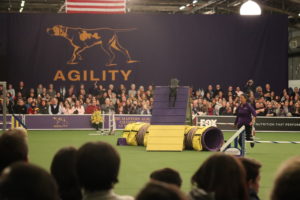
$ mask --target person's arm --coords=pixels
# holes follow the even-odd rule
[[[255,124],[257,114],[254,108],[249,104],[247,104],[251,112],[252,116],[252,121],[250,123],[251,126]]]
[[[85,112],[85,110],[83,106],[82,105],[78,111],[80,112],[77,114],[84,114]]]
[[[50,104],[48,110],[49,114],[51,114],[52,116],[51,106]]]
[[[58,113],[56,114],[62,114],[62,109],[61,105],[58,104],[57,107],[58,105]]]
[[[239,107],[237,107],[236,112],[236,118],[234,124],[236,126],[238,121],[239,115]]]

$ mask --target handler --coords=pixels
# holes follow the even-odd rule
[[[240,97],[240,104],[236,111],[236,117],[235,124],[239,130],[242,126],[245,126],[246,137],[246,141],[252,141],[250,144],[250,145],[253,149],[255,143],[254,142],[253,136],[252,133],[252,127],[255,123],[256,117],[256,112],[254,108],[247,102],[247,96],[244,94],[243,93]],[[242,142],[242,138],[240,136],[239,141],[240,146]]]

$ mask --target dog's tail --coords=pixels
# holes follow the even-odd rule
[[[115,32],[125,32],[134,31],[138,29],[136,28],[129,28],[127,29],[111,29]]]

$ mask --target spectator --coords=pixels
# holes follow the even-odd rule
[[[182,192],[177,187],[173,185],[167,184],[161,182],[151,181],[153,182],[149,182],[139,193],[136,198],[136,200],[186,200],[186,198]]]
[[[114,112],[114,106],[112,106],[112,103],[110,99],[108,98],[105,99],[105,104],[101,106],[101,110],[106,114],[108,114]]]
[[[255,87],[254,82],[251,78],[250,80],[248,80],[245,86],[245,92],[247,93],[251,92],[249,91],[255,92]]]
[[[131,84],[130,89],[128,92],[128,95],[131,96],[135,97],[137,93],[136,89],[136,85],[135,84]]]
[[[299,95],[298,96],[300,95],[300,91],[298,87],[294,87],[293,96]]]
[[[31,104],[31,105],[28,109],[28,114],[37,114],[38,112],[38,106],[37,108],[36,103],[34,100]]]
[[[11,96],[13,100],[16,94],[15,91],[15,89],[14,89],[12,84],[8,84],[8,89],[7,91]]]
[[[219,111],[219,115],[226,115],[226,103],[227,105],[226,101],[222,101],[222,107],[220,107]]]
[[[74,106],[71,105],[68,100],[65,100],[64,104],[61,106],[61,110],[62,114],[73,114],[75,109],[74,110]]]
[[[19,161],[23,161],[27,162],[28,160],[28,148],[26,136],[23,130],[19,129],[14,129],[6,131],[4,133],[0,135],[0,175],[3,170],[6,167],[15,162]]]
[[[207,115],[213,115],[214,114],[213,111],[212,103],[210,101],[208,104],[207,111]]]
[[[111,96],[110,100],[111,100],[112,105],[115,106],[117,101],[117,98],[116,93],[112,93]]]
[[[97,81],[96,81],[93,86],[94,87],[90,89],[90,94],[94,95],[92,96],[97,96],[99,94],[98,90]]]
[[[28,97],[36,98],[37,96],[34,88],[30,88],[29,92],[27,96]]]
[[[75,111],[71,114],[84,114],[85,112],[84,108],[79,100],[76,100],[74,110]]]
[[[42,84],[38,84],[37,91],[36,89],[37,93],[37,96],[40,96],[43,92],[43,85]]]
[[[50,169],[52,175],[55,179],[58,186],[58,189],[61,200],[81,200],[82,196],[80,188],[75,166],[76,166],[76,157],[77,149],[73,147],[67,147],[60,149],[55,155],[52,161]]]
[[[46,98],[47,96],[47,90],[48,89],[44,88],[42,90],[41,96],[42,98]]]
[[[271,88],[270,84],[267,83],[265,86],[264,96],[267,101],[271,101],[271,91],[272,93]]]
[[[42,99],[41,102],[38,107],[38,113],[41,114],[49,114],[49,107],[45,99]]]
[[[240,97],[238,96],[240,96],[245,93],[242,91],[241,91],[240,87],[236,87],[236,92],[235,90],[236,96]],[[252,91],[251,89],[249,92]]]
[[[13,110],[15,114],[27,114],[27,107],[26,107],[23,99],[18,99],[17,104],[18,105],[15,105]]]
[[[19,82],[19,86],[16,90],[16,93],[20,93],[22,97],[26,97],[27,92],[25,88],[24,83],[25,82],[21,81]]]
[[[119,106],[117,112],[117,114],[126,114],[124,111],[124,107],[123,106]]]
[[[194,115],[198,115],[199,110],[200,112],[198,104],[198,99],[194,99],[196,100],[193,100],[193,102],[191,106],[192,110],[192,114]]]
[[[49,84],[49,87],[47,93],[51,98],[54,98],[56,94],[56,90],[54,88],[53,84]]]
[[[27,103],[25,104],[27,111],[31,105],[33,101],[33,98],[32,97],[28,97],[27,99]]]
[[[278,170],[275,180],[273,189],[271,195],[271,200],[296,200],[300,199],[300,195],[299,191],[300,185],[300,156],[296,156],[284,162]]]
[[[55,96],[57,98],[58,102],[58,103],[63,102],[64,98],[63,100],[63,97],[60,92],[57,92]]]
[[[58,104],[58,100],[56,98],[52,98],[51,101],[51,103],[49,107],[49,114],[60,114],[62,113],[61,108],[62,107]]]
[[[207,92],[204,98],[208,101],[211,102],[212,101],[212,97],[210,92]]]
[[[153,97],[153,92],[154,90],[153,85],[149,85],[148,88],[147,92],[148,91],[150,92],[148,93],[152,96],[150,97]]]
[[[258,161],[248,158],[241,157],[240,159],[246,171],[246,181],[249,192],[249,200],[259,200],[258,194],[259,190],[260,182],[260,171],[261,165]]]
[[[294,108],[292,112],[292,115],[295,117],[300,117],[300,102],[299,101],[295,103]]]
[[[0,199],[15,200],[59,200],[56,183],[50,175],[44,170],[36,166],[26,163],[20,163],[22,162],[13,164],[4,171],[0,179]]]
[[[231,106],[226,106],[225,114],[224,112],[223,115],[232,116],[233,115],[233,111]]]
[[[254,95],[256,99],[259,99],[264,96],[263,93],[262,87],[261,86],[257,86],[259,87],[256,87],[256,91]]]
[[[133,198],[129,196],[120,196],[116,194],[112,190],[114,186],[118,181],[118,176],[120,165],[120,157],[118,153],[110,144],[98,141],[100,142],[89,142],[80,147],[77,154],[77,162],[76,166],[79,182],[83,190],[83,199],[87,200],[98,199],[123,200],[133,200]]]
[[[257,116],[265,116],[266,115],[266,111],[263,104],[258,102],[255,104],[255,105]]]
[[[200,167],[192,177],[191,181],[195,188],[191,190],[188,197],[192,200],[212,199],[217,200],[247,200],[248,196],[246,184],[246,175],[245,170],[240,161],[236,158],[232,156],[220,153],[216,153],[208,158]]]
[[[94,100],[93,99],[92,104],[89,104],[86,109],[85,112],[85,114],[91,114],[95,112],[96,110],[100,110],[98,106],[97,107],[97,102],[98,101]]]
[[[282,116],[286,116],[290,117],[291,115],[289,107],[289,102],[287,99],[282,105],[282,107],[280,115]]]
[[[265,109],[265,113],[267,117],[271,117],[276,116],[276,114],[274,110],[273,106],[271,102],[267,102],[267,108]]]
[[[221,94],[219,93],[224,91],[222,89],[220,85],[220,84],[217,84],[216,87],[214,94],[214,98],[215,96]]]
[[[106,108],[106,112],[111,113],[115,111],[118,113],[131,114],[151,113],[153,101],[153,86],[149,84],[147,92],[143,86],[140,86],[138,91],[136,91],[135,84],[133,87],[135,92],[128,94],[124,85],[120,85],[116,92],[113,85],[108,86],[107,90],[101,85],[98,86],[96,82],[90,91],[86,89],[85,85],[81,84],[76,93],[76,88],[72,85],[66,92],[65,86],[61,86],[59,92],[58,90],[55,96],[59,105],[65,98],[70,102],[71,108],[76,101],[80,102],[85,111],[89,105],[93,112],[94,108],[91,107],[90,102],[96,101],[96,106],[100,108]],[[232,86],[229,86],[227,92],[223,94],[221,90],[221,85],[217,84],[215,92],[210,84],[205,94],[202,88],[191,94],[192,101],[198,100],[192,104],[193,114],[202,115],[231,115],[235,113],[239,100],[236,95],[244,94],[237,85],[235,92]],[[299,112],[297,107],[300,103],[299,92],[299,88],[294,88],[295,91],[283,90],[282,96],[276,95],[271,89],[271,84],[266,84],[263,91],[259,85],[258,87],[258,91],[262,91],[260,96],[256,93],[257,99],[256,99],[251,89],[249,92],[249,102],[255,107],[256,103],[258,103],[258,114],[262,116],[293,116],[297,117]],[[50,96],[47,89],[40,84],[38,87],[40,95],[36,95],[35,90],[31,87],[29,95],[22,96],[21,92],[16,93],[15,100],[9,95],[8,113],[13,113],[13,109],[18,105],[18,99],[28,98],[26,104],[30,109],[32,100],[36,102],[36,106],[40,109],[42,105],[45,109],[46,107],[42,100],[46,100],[46,105],[50,100]],[[110,103],[105,106],[105,99],[110,98]],[[48,114],[50,109],[48,106],[48,112],[38,111],[38,113]],[[53,88],[53,84],[50,84],[49,88]],[[281,101],[282,101],[282,105],[277,104]],[[63,109],[63,105],[58,108]],[[86,113],[92,114],[88,110]],[[271,105],[267,103],[271,101]],[[120,105],[122,107],[119,112]],[[16,101],[14,106],[14,100]]]
[[[207,93],[209,93],[209,97],[213,97],[214,95],[213,86],[212,85],[208,85],[208,87],[206,91],[205,90],[205,95],[207,98]]]
[[[135,100],[134,100],[129,109],[129,114],[139,114],[140,113],[137,101]]]
[[[162,182],[170,184],[173,184],[179,187],[180,188],[182,184],[182,180],[178,171],[175,170],[170,168],[162,168],[164,169],[157,170],[151,173],[150,176],[151,180],[159,181]]]
[[[142,106],[142,108],[140,114],[145,115],[150,115],[151,113],[151,112],[147,104],[145,102]]]

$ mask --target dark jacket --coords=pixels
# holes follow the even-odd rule
[[[260,200],[257,194],[254,190],[250,189],[249,192],[249,200]]]
[[[17,114],[27,114],[27,107],[25,105],[21,106],[19,105],[15,105],[14,109],[14,113]]]

